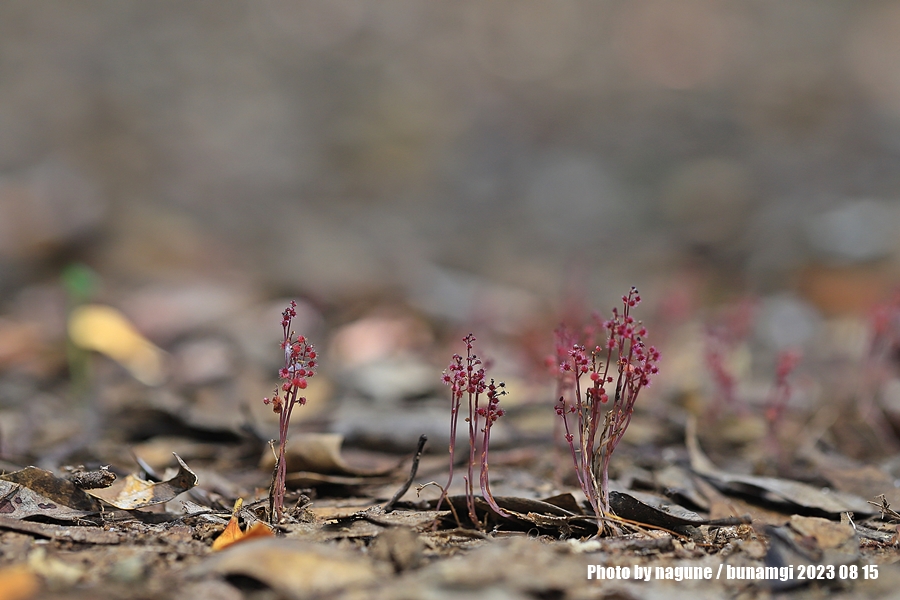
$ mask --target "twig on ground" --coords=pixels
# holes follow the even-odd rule
[[[384,506],[384,512],[388,513],[392,511],[394,506],[409,489],[417,473],[419,463],[424,446],[427,441],[427,436],[423,433],[419,438],[416,452],[413,458],[412,464],[409,476],[405,482],[389,501]]]

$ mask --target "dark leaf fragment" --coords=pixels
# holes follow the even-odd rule
[[[54,501],[22,485],[8,481],[0,480],[0,516],[16,519],[23,519],[34,516],[39,516],[62,521],[70,521],[80,519],[96,513],[96,510],[79,510]]]
[[[699,526],[709,522],[696,513],[664,499],[649,494],[633,491],[627,493],[614,491],[610,491],[610,506],[616,515],[623,518],[664,528],[673,529],[689,526]]]
[[[0,476],[0,481],[10,482],[31,491],[35,496],[35,504],[40,509],[30,514],[38,514],[51,508],[48,504],[56,504],[77,511],[82,511],[79,516],[98,511],[98,505],[93,499],[67,479],[56,476],[51,472],[32,466]],[[20,509],[26,509],[22,505],[30,496],[20,494],[16,496],[24,502],[17,502]],[[0,485],[0,495],[4,496],[12,491],[10,487]],[[9,514],[14,511],[5,512],[0,506],[0,514]],[[28,515],[17,515],[18,519]]]

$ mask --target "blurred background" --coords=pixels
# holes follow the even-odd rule
[[[0,174],[0,255],[4,296],[55,259],[84,258],[112,275],[136,281],[181,275],[211,279],[239,270],[265,290],[303,290],[326,301],[393,290],[428,303],[442,281],[481,277],[539,296],[555,296],[571,277],[610,302],[629,284],[677,279],[683,269],[706,269],[734,285],[765,292],[806,280],[811,295],[826,270],[866,262],[865,273],[877,279],[874,262],[897,254],[893,237],[900,184],[900,73],[899,6],[876,2],[460,2],[318,0],[251,2],[49,2],[8,2],[0,10]]]
[[[195,390],[254,360],[267,369],[278,362],[279,314],[288,296],[301,298],[302,328],[326,340],[333,365],[357,365],[379,357],[428,348],[441,333],[477,326],[519,343],[505,370],[526,379],[530,359],[552,350],[551,330],[561,315],[611,308],[632,284],[639,287],[661,338],[679,340],[678,327],[747,296],[760,306],[751,337],[761,348],[866,354],[869,318],[900,278],[900,98],[900,5],[892,2],[803,1],[572,1],[256,0],[252,2],[115,2],[8,1],[0,9],[0,371],[29,374],[4,392],[7,405],[15,407],[41,388],[32,378],[58,372],[67,311],[78,301],[100,301],[119,307],[143,335],[175,356],[174,378]],[[662,358],[679,393],[699,387],[703,346],[686,340]],[[268,389],[275,371],[260,376],[233,397],[255,398]],[[417,394],[415,369],[398,378]],[[776,358],[764,358],[768,382]]]

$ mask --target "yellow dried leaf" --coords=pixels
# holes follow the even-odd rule
[[[39,583],[38,578],[35,573],[24,565],[17,565],[0,569],[0,600],[25,600],[34,597],[39,588]]]
[[[131,475],[116,480],[110,487],[85,491],[90,495],[100,499],[118,508],[125,510],[132,510],[166,502],[197,485],[198,480],[197,476],[184,462],[178,455],[173,453],[179,465],[179,469],[175,476],[165,481],[157,482],[150,482]]]
[[[165,353],[141,335],[121,312],[109,306],[91,304],[78,307],[72,311],[68,324],[69,337],[76,346],[101,353],[120,363],[130,371],[135,378],[148,385],[158,385],[164,381],[164,373]]]

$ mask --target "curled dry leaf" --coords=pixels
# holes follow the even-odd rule
[[[104,489],[88,490],[87,493],[117,508],[125,510],[132,510],[167,502],[182,493],[194,487],[198,483],[197,475],[192,471],[188,467],[178,455],[173,453],[180,466],[175,476],[168,480],[160,482],[148,482],[133,475],[129,475],[117,481],[111,486]]]

